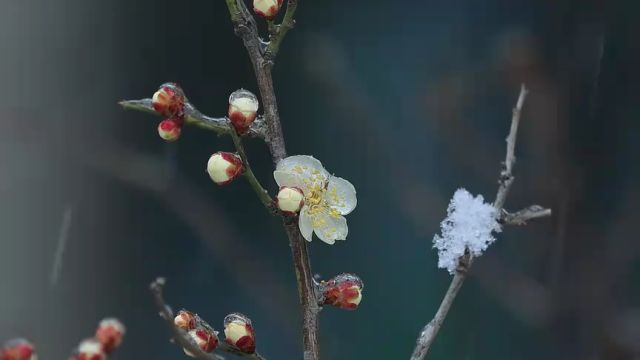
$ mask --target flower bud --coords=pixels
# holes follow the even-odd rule
[[[107,356],[103,349],[103,345],[99,341],[95,339],[87,339],[82,341],[78,347],[75,356],[71,359],[76,360],[106,360]]]
[[[36,360],[37,356],[35,351],[35,347],[31,343],[24,339],[14,339],[5,343],[0,351],[0,360]]]
[[[282,6],[283,0],[254,0],[253,2],[254,12],[258,15],[267,19],[273,19],[277,14],[281,6]]]
[[[218,344],[218,338],[215,332],[211,330],[204,328],[189,330],[188,334],[191,338],[203,352],[210,353],[214,351]],[[191,357],[196,357],[190,353],[187,349],[184,349],[184,353]]]
[[[196,318],[194,314],[186,310],[180,310],[176,316],[175,315],[174,322],[175,326],[183,330],[188,331],[194,329],[196,326]]]
[[[358,306],[362,298],[363,283],[359,277],[353,274],[341,274],[328,281],[322,282],[324,299],[323,304],[330,305],[343,309],[350,310],[355,310]]]
[[[181,133],[181,125],[178,121],[171,119],[165,119],[159,123],[158,128],[158,133],[160,137],[166,141],[170,142],[174,141],[178,139]]]
[[[102,319],[96,331],[95,337],[102,345],[104,352],[110,353],[118,347],[119,347],[121,343],[126,330],[124,325],[117,319],[113,318]]]
[[[277,195],[276,199],[276,203],[279,209],[283,212],[288,215],[295,215],[303,207],[304,203],[304,194],[300,189],[292,187],[281,187]]]
[[[154,94],[152,98],[152,105],[155,110],[161,114],[168,117],[182,117],[184,113],[185,97],[181,88],[176,83],[165,83],[159,87],[159,88]]]
[[[233,181],[244,169],[244,167],[241,158],[236,154],[228,152],[217,152],[212,155],[209,160],[207,166],[207,171],[211,179],[218,185],[225,185]]]
[[[228,344],[237,348],[243,352],[251,354],[255,352],[255,333],[249,318],[242,314],[238,313],[233,313],[226,316],[224,320],[224,326],[225,340]]]
[[[229,104],[228,115],[231,123],[239,134],[242,134],[246,132],[257,117],[257,111],[259,107],[259,103],[255,95],[249,91],[241,89],[232,93],[229,98]]]

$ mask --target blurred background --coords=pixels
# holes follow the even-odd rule
[[[310,245],[314,270],[326,278],[341,272],[357,272],[366,283],[361,309],[352,313],[326,308],[321,317],[321,345],[324,359],[408,359],[420,328],[433,316],[451,277],[439,268],[432,242],[452,193],[460,186],[493,200],[511,114],[521,81],[530,87],[517,148],[516,180],[506,208],[513,210],[535,203],[553,208],[554,217],[504,231],[486,255],[478,260],[430,354],[430,359],[640,359],[640,202],[639,81],[638,2],[500,0],[418,1],[300,1],[297,28],[286,38],[273,75],[289,154],[314,154],[332,172],[356,184],[359,206],[349,217],[349,240],[330,247],[317,240]],[[166,301],[195,311],[221,330],[224,314],[239,310],[254,319],[259,350],[269,359],[301,359],[300,316],[288,244],[280,223],[268,215],[243,180],[221,189],[212,183],[204,171],[208,157],[215,151],[233,149],[229,139],[187,127],[178,143],[166,144],[156,135],[157,116],[120,110],[116,101],[148,97],[166,80],[180,83],[193,103],[206,115],[224,115],[229,93],[239,87],[258,92],[246,52],[233,33],[224,1],[84,1],[2,0],[0,4],[0,230],[0,341],[21,335],[35,342],[43,359],[61,359],[106,316],[118,316],[129,326],[125,342],[114,358],[178,359],[185,355],[168,341],[168,330],[158,317],[147,287],[157,275],[167,276]],[[261,141],[249,140],[246,148],[261,181],[275,191],[267,149]]]

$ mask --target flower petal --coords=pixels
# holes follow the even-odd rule
[[[299,228],[304,238],[308,241],[312,241],[312,235],[313,231],[312,220],[308,212],[308,207],[304,206],[300,212],[299,217]]]
[[[293,187],[298,188],[302,190],[305,185],[305,181],[304,181],[306,177],[296,173],[277,170],[275,170],[273,174],[274,174],[274,178],[279,187]]]
[[[346,215],[353,211],[357,204],[356,191],[354,186],[348,181],[339,177],[332,176],[329,180],[328,186],[325,197],[329,206],[339,211],[341,215]]]
[[[348,228],[346,220],[343,216],[329,209],[323,209],[323,211],[311,215],[313,229],[319,239],[328,244],[334,244],[336,240],[346,240],[348,233]]]
[[[274,177],[280,186],[288,186],[297,187],[304,191],[309,188],[315,186],[323,186],[329,177],[329,173],[324,169],[320,161],[311,156],[303,155],[295,155],[283,159],[278,163],[274,172]],[[284,182],[281,185],[280,181]]]

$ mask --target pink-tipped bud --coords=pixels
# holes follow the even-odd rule
[[[224,320],[224,326],[225,340],[228,344],[237,348],[242,352],[250,354],[255,352],[256,345],[255,344],[255,333],[249,318],[240,313],[233,313],[226,316]]]
[[[196,344],[203,352],[209,353],[213,352],[218,345],[219,340],[215,332],[205,328],[198,328],[198,329],[189,330],[188,334],[191,338]],[[187,349],[184,349],[185,354],[191,357],[196,357],[190,353]]]
[[[196,328],[196,318],[194,314],[186,310],[180,310],[176,316],[175,315],[174,322],[175,326],[183,330],[188,331]]]
[[[283,0],[254,0],[253,2],[254,12],[258,15],[267,19],[273,19],[277,14],[283,4]]]
[[[182,117],[184,113],[185,97],[181,88],[176,83],[165,83],[159,87],[159,88],[154,94],[152,98],[152,105],[155,110],[161,114],[168,117]]]
[[[14,339],[5,343],[0,351],[0,360],[36,360],[37,356],[35,351],[35,347],[31,343],[24,339]]]
[[[241,89],[232,93],[229,98],[229,103],[228,116],[231,123],[238,133],[242,134],[246,132],[257,117],[257,111],[259,107],[259,103],[256,96],[248,90]]]
[[[279,191],[276,198],[276,203],[278,207],[284,214],[292,216],[299,212],[302,208],[304,204],[304,194],[300,189],[292,187],[282,187]]]
[[[207,171],[211,179],[218,185],[225,185],[231,182],[239,175],[243,172],[244,168],[241,158],[236,154],[228,152],[217,152],[212,155],[209,160],[207,166]]]
[[[328,281],[322,282],[324,299],[323,304],[330,305],[343,309],[350,310],[356,310],[362,298],[363,282],[359,277],[353,274],[340,274]]]
[[[117,319],[113,318],[102,319],[96,331],[95,337],[102,345],[104,352],[109,353],[113,352],[117,348],[121,345],[124,335],[126,331],[125,327],[122,322]]]
[[[165,119],[159,123],[158,128],[158,133],[161,138],[166,141],[172,142],[178,139],[181,133],[181,125],[178,121],[171,119]]]
[[[103,349],[103,345],[99,341],[95,339],[86,339],[80,343],[76,351],[76,353],[72,359],[75,360],[106,360],[107,356]]]

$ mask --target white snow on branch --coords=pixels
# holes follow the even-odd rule
[[[438,251],[439,260],[438,267],[447,269],[452,275],[458,266],[460,257],[464,255],[467,249],[473,257],[480,256],[495,239],[492,232],[501,232],[501,227],[497,220],[496,211],[492,204],[485,203],[481,194],[475,197],[464,189],[457,189],[447,209],[447,217],[441,222],[441,235],[435,235],[433,240],[434,246]]]

